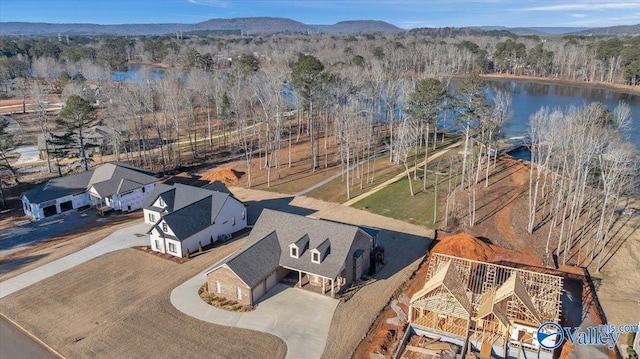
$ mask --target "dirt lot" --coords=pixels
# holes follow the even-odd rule
[[[240,247],[243,241],[238,240],[220,247],[215,251],[196,257],[184,264],[179,264],[153,256],[135,249],[128,249],[108,254],[52,277],[0,301],[2,312],[16,321],[67,357],[72,358],[100,357],[105,358],[200,358],[205,357],[228,358],[283,358],[286,352],[286,346],[283,341],[272,335],[252,331],[209,324],[184,315],[172,306],[169,301],[170,292],[178,285]]]

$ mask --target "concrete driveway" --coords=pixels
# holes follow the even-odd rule
[[[106,253],[134,246],[139,246],[148,244],[149,240],[146,233],[150,227],[150,224],[141,223],[119,229],[95,244],[69,255],[9,279],[0,283],[0,298],[3,298],[15,292],[56,274],[67,270],[97,257]]]
[[[220,309],[207,304],[199,297],[198,292],[201,285],[207,280],[202,272],[173,290],[171,294],[171,304],[182,312],[197,319],[216,324],[255,330],[275,335],[283,339],[287,346],[286,358],[320,358],[324,350],[333,314],[339,301],[331,298],[280,283],[273,287],[265,296],[254,311],[241,313],[232,312]]]

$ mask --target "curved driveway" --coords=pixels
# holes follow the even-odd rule
[[[149,224],[141,223],[119,229],[114,232],[100,241],[90,246],[79,251],[16,276],[0,283],[0,299],[56,274],[67,270],[104,254],[110,252],[134,246],[139,246],[148,244],[148,236],[144,234],[149,230]]]
[[[199,297],[198,292],[201,285],[205,282],[206,278],[202,272],[173,290],[171,294],[171,304],[185,314],[204,321],[216,324],[260,331],[275,335],[284,340],[287,346],[286,358],[320,358],[324,350],[331,322],[338,300],[318,294],[279,283],[262,298],[256,309],[250,312],[232,312],[220,309],[207,304]]]

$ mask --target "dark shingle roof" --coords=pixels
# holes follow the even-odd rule
[[[234,256],[227,260],[225,264],[231,269],[249,286],[253,288],[268,275],[274,271],[279,265],[279,261],[281,254],[281,250],[275,231],[260,240],[252,242]]]
[[[31,190],[24,192],[23,195],[32,203],[40,203],[62,197],[64,196],[78,194],[86,192],[88,184],[93,174],[93,170],[84,172],[68,176],[55,178],[50,180],[43,184]]]
[[[270,245],[279,248],[271,249],[280,253],[278,265],[315,274],[329,278],[336,278],[343,269],[352,244],[358,233],[365,235],[365,232],[359,232],[359,227],[320,219],[315,219],[268,209],[264,209],[253,228],[246,247],[232,258],[237,261],[241,261],[250,267],[251,277],[243,278],[244,272],[235,272],[243,281],[255,281],[257,269],[252,268],[253,263],[260,263],[263,251],[247,250],[268,237]],[[298,259],[290,257],[289,245],[297,242],[308,236],[310,249],[318,248],[322,254],[323,250],[328,252],[321,263],[312,263],[311,258],[311,252],[308,250],[301,253]],[[263,271],[258,281],[265,278],[270,272]],[[269,245],[265,243],[260,246],[264,248]],[[277,243],[272,240],[275,236]]]
[[[118,193],[122,194],[151,183],[158,181],[158,179],[148,172],[122,163],[113,162],[101,165],[92,170],[68,176],[52,179],[46,183],[32,190],[24,192],[24,196],[32,203],[39,203],[69,195],[82,193],[92,187],[103,197]]]
[[[178,240],[182,241],[212,225],[215,221],[227,200],[231,197],[234,200],[238,201],[229,194],[204,188],[175,183],[173,186],[163,185],[159,185],[149,196],[145,202],[144,208],[151,209],[155,207],[151,207],[158,197],[162,198],[166,205],[167,214],[162,217],[175,234]]]

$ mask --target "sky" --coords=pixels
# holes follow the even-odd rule
[[[261,16],[288,18],[310,24],[331,24],[346,20],[382,20],[406,29],[422,27],[506,26],[599,27],[640,23],[640,0],[334,0],[116,0],[0,0],[0,22],[20,21],[27,22],[118,24],[137,23],[195,23],[214,18],[254,17]]]

